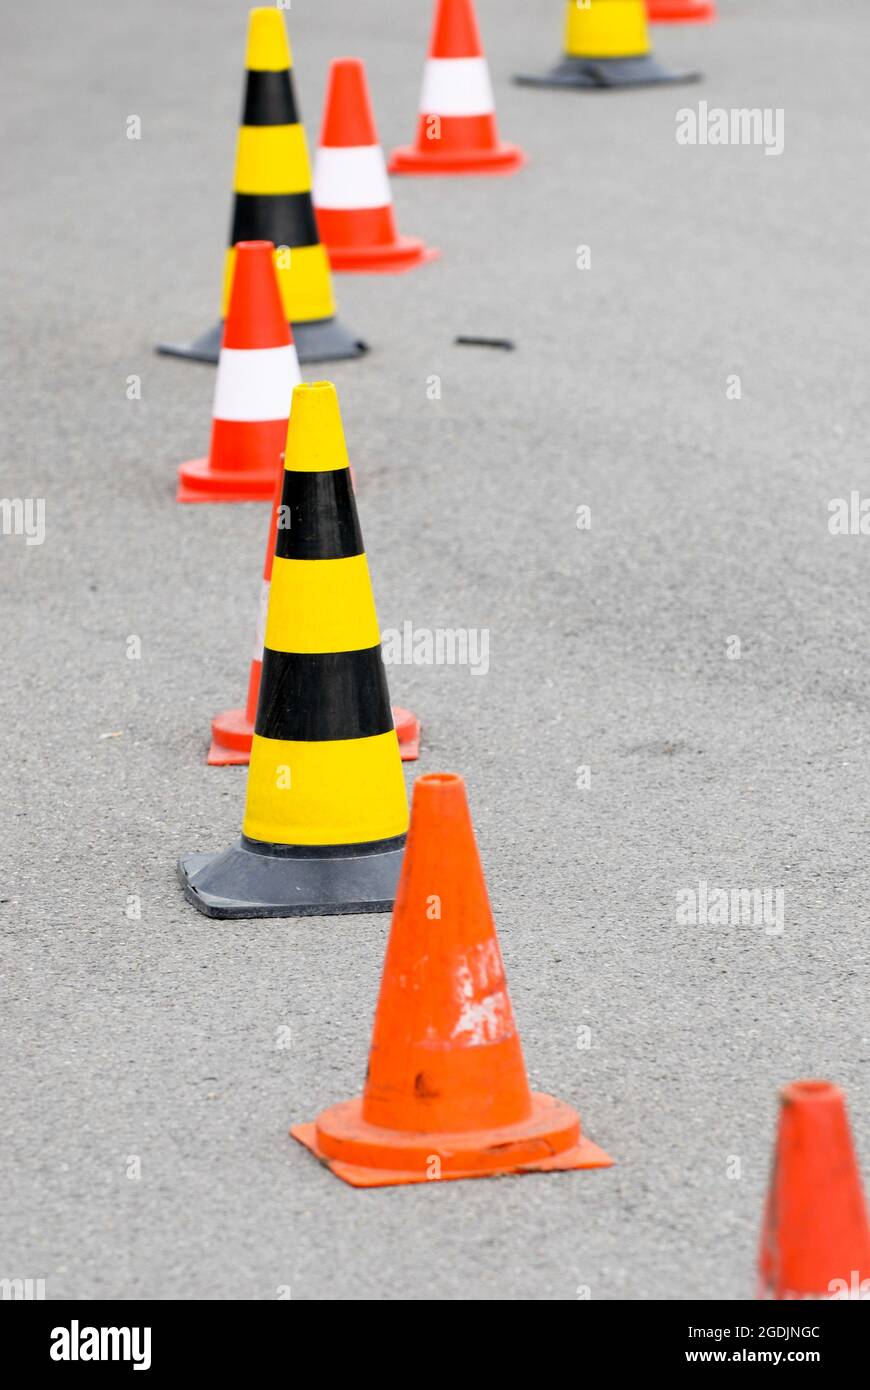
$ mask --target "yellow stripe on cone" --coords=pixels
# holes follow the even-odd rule
[[[243,833],[252,839],[273,844],[340,845],[385,839],[404,834],[408,823],[407,799],[395,731],[367,738],[310,743],[266,739],[253,735]]]
[[[368,648],[379,644],[380,638],[366,556],[362,555],[328,560],[299,560],[274,557],[270,590],[275,600],[270,602],[264,645],[274,651],[309,653],[347,651]]]
[[[241,126],[238,135],[234,188],[237,193],[268,195],[311,192],[311,171],[305,131],[300,124],[280,126]]]
[[[305,247],[278,247],[274,254],[275,266],[284,312],[288,322],[296,323],[331,318],[336,310],[332,291],[328,260],[323,246],[319,244]],[[225,257],[221,314],[224,319],[227,313],[235,261],[235,247],[228,247]]]
[[[651,51],[647,22],[645,0],[588,0],[585,5],[574,0],[567,0],[566,15],[565,50],[569,57],[610,58],[641,56]]]

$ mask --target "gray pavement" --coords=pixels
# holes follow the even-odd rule
[[[224,847],[239,832],[246,772],[204,766],[210,717],[243,697],[264,541],[264,507],[177,507],[175,467],[206,447],[214,371],[153,356],[155,341],[199,331],[214,317],[240,97],[246,5],[78,4],[4,10],[7,228],[2,264],[4,495],[46,498],[45,544],[2,537],[2,1125],[2,1277],[46,1278],[47,1297],[274,1299],[494,1299],[665,1299],[750,1297],[779,1084],[802,1075],[827,1075],[847,1088],[856,1143],[870,1172],[870,1046],[866,981],[870,538],[829,535],[827,502],[867,483],[866,65],[870,12],[862,0],[722,0],[718,26],[657,29],[658,56],[705,70],[704,85],[616,95],[520,91],[509,74],[556,59],[561,6],[478,0],[504,136],[526,147],[529,168],[506,180],[396,181],[401,228],[443,248],[443,260],[403,277],[336,279],[341,316],[374,345],[367,359],[335,366],[381,624],[489,628],[492,666],[485,679],[460,668],[394,667],[391,694],[425,721],[420,770],[456,769],[465,775],[532,1081],[579,1106],[587,1132],[618,1160],[612,1170],[366,1192],[346,1188],[287,1138],[288,1126],[360,1090],[388,918],[213,924],[184,903],[173,870],[178,852]],[[348,51],[366,58],[384,145],[410,138],[428,27],[428,4],[297,0],[289,16],[300,96],[313,146],[328,59]],[[699,102],[785,109],[785,152],[676,145],[674,112]],[[676,924],[676,893],[703,880],[731,888],[784,887],[785,931]],[[453,346],[457,332],[515,337],[514,354]],[[142,117],[142,141],[125,139],[127,115]],[[577,245],[592,247],[592,269],[575,268]],[[725,399],[728,375],[741,376],[742,400]],[[592,530],[576,529],[578,505],[592,507]],[[442,400],[426,399],[430,375],[442,377]],[[141,377],[142,400],[125,398],[129,376]]]

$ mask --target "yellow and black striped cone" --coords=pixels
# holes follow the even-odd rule
[[[270,589],[259,702],[251,753],[242,836],[235,845],[218,854],[193,854],[179,861],[178,869],[186,897],[204,914],[225,919],[390,911],[403,855],[408,812],[398,739],[393,724],[371,584],[357,515],[336,390],[330,382],[320,382],[295,388],[287,437],[283,492]]]
[[[516,75],[515,82],[527,86],[593,89],[604,89],[695,82],[701,74],[674,72],[661,66],[654,57],[649,35],[645,0],[566,0],[565,43],[564,57],[555,67],[540,75]]]
[[[312,200],[312,178],[305,131],[299,116],[292,73],[292,57],[281,10],[262,7],[250,11],[246,58],[246,82],[242,121],[238,135],[234,184],[235,204],[225,264],[222,314],[225,318],[231,285],[236,242],[265,239],[274,243],[276,270],[286,315],[291,326],[300,363],[358,357],[367,347],[336,319],[328,256],[320,241]],[[217,324],[189,345],[160,344],[160,353],[201,361],[218,362],[222,323]]]

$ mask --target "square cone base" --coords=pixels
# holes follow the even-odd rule
[[[160,343],[155,351],[159,354],[212,364],[217,364],[222,339],[223,323],[219,322],[190,343]]]
[[[519,147],[505,144],[492,149],[449,152],[421,152],[414,146],[400,147],[393,151],[388,167],[388,173],[399,175],[493,175],[510,174],[522,167],[526,161],[524,153]]]
[[[275,494],[276,472],[256,473],[219,473],[211,469],[208,458],[203,457],[183,464],[179,467],[176,499],[177,503],[230,503],[271,501]]]
[[[332,270],[339,273],[368,273],[389,274],[404,273],[417,266],[438,259],[441,254],[440,250],[426,246],[421,239],[400,236],[395,242],[385,245],[342,247],[327,247],[328,254]]]
[[[356,358],[368,351],[368,345],[356,337],[335,318],[290,324],[299,363],[329,361]],[[213,364],[218,362],[224,324],[220,322],[192,342],[185,344],[161,343],[157,349],[158,354]]]
[[[701,73],[676,73],[662,67],[651,54],[636,57],[609,59],[566,57],[548,72],[538,75],[517,74],[513,80],[519,85],[594,90],[690,83],[700,80]]]
[[[253,733],[253,725],[248,721],[245,709],[235,709],[222,712],[212,720],[212,738],[206,761],[208,766],[238,766],[249,765]],[[399,707],[393,707],[393,716],[402,761],[413,761],[419,758],[421,727],[419,720],[410,712]]]
[[[436,1179],[423,1172],[384,1168],[364,1168],[357,1163],[347,1163],[335,1158],[328,1158],[317,1143],[317,1125],[293,1125],[290,1136],[305,1147],[333,1174],[351,1187],[406,1187],[413,1183],[446,1183],[470,1177],[506,1177],[528,1173],[562,1173],[584,1168],[613,1168],[613,1159],[589,1139],[582,1136],[579,1143],[561,1153],[514,1165],[507,1161],[502,1168],[486,1172],[476,1169],[458,1169],[454,1172],[444,1172]],[[449,1136],[432,1136],[432,1156],[438,1154],[438,1140],[449,1140]]]
[[[582,1134],[578,1114],[567,1104],[543,1093],[532,1093],[532,1110],[528,1119],[502,1128],[461,1133],[400,1133],[374,1127],[363,1120],[361,1099],[339,1104],[324,1112],[317,1121],[293,1126],[289,1133],[337,1177],[352,1186],[368,1188],[476,1178],[491,1178],[517,1174],[602,1168],[612,1166],[613,1158]],[[317,1130],[330,1135],[330,1148],[343,1147],[356,1158],[371,1152],[373,1163],[352,1162],[323,1151]],[[438,1178],[431,1176],[433,1158],[440,1160]]]
[[[369,351],[367,343],[357,338],[335,318],[293,323],[292,328],[299,363],[312,363],[356,358]]]
[[[178,860],[177,871],[186,899],[205,915],[217,919],[249,919],[391,912],[404,851],[405,835],[388,840],[345,846],[278,846],[259,843],[242,836],[236,844],[221,852],[192,854]]]

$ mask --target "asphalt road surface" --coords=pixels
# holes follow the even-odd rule
[[[204,766],[210,718],[244,697],[265,537],[264,506],[178,507],[175,467],[207,446],[214,369],[155,357],[154,343],[199,332],[215,318],[241,90],[246,6],[86,1],[4,9],[7,225],[2,262],[4,496],[45,500],[45,542],[2,536],[2,839],[2,1277],[45,1278],[47,1297],[275,1299],[518,1299],[750,1298],[780,1084],[823,1075],[846,1087],[857,1148],[870,1165],[870,1032],[866,1004],[870,537],[830,534],[828,503],[867,486],[866,67],[870,12],[863,0],[722,0],[720,24],[655,30],[659,58],[705,71],[700,86],[591,95],[516,88],[509,77],[557,58],[561,6],[478,0],[504,138],[524,145],[529,166],[509,179],[395,181],[399,225],[442,249],[442,259],[403,277],[336,277],[340,316],[373,345],[366,359],[335,366],[381,625],[488,629],[489,674],[458,666],[390,668],[391,694],[424,720],[420,770],[464,773],[532,1082],[578,1106],[587,1132],[617,1159],[611,1170],[360,1192],[344,1186],[287,1137],[288,1126],[361,1089],[388,917],[214,924],[185,904],[174,873],[179,852],[225,847],[240,831],[246,771]],[[329,59],[349,52],[365,58],[384,146],[412,136],[430,5],[296,0],[289,15],[298,89],[313,147]],[[784,110],[784,149],[678,145],[675,113],[696,103]],[[678,894],[699,885],[784,891],[782,928],[678,923]],[[454,345],[460,334],[514,338],[515,352]],[[141,140],[126,139],[128,115],[141,117]]]

